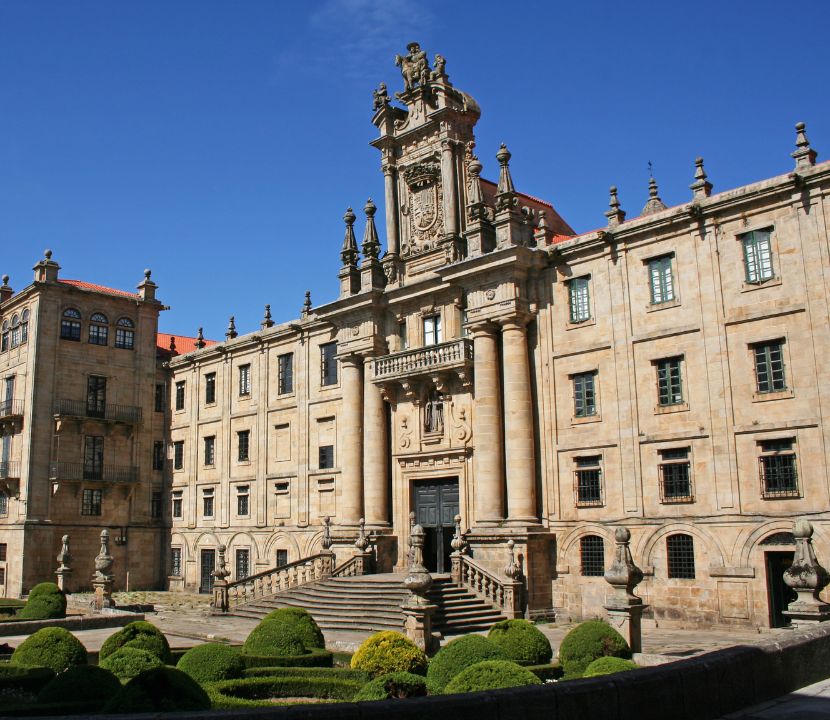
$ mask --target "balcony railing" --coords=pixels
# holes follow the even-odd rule
[[[0,480],[16,479],[20,479],[20,461],[0,461]]]
[[[134,406],[98,403],[90,403],[83,401],[62,399],[55,402],[54,414],[75,417],[86,417],[118,422],[131,423],[140,422],[142,415],[140,407]]]
[[[22,416],[24,411],[24,404],[23,400],[4,400],[0,402],[0,418],[16,416]]]
[[[431,372],[435,370],[452,369],[472,364],[473,358],[473,344],[470,338],[461,338],[452,341],[416,349],[404,351],[379,358],[374,361],[374,380],[381,380],[392,379]]]
[[[50,480],[59,481],[98,481],[116,483],[134,483],[138,481],[139,473],[138,468],[133,466],[97,465],[89,465],[84,463],[59,461],[51,463],[50,470]]]

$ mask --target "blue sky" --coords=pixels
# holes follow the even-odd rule
[[[688,201],[696,156],[702,154],[716,192],[791,170],[795,121],[804,120],[820,161],[830,156],[830,102],[826,87],[830,45],[821,39],[830,18],[829,3],[805,0],[793,6],[767,0],[697,3],[633,2],[447,2],[424,0],[327,0],[309,3],[256,0],[0,0],[0,273],[8,273],[16,290],[31,282],[31,268],[48,246],[63,267],[62,276],[132,289],[149,266],[169,311],[162,315],[161,330],[190,335],[202,324],[208,337],[220,338],[232,313],[241,333],[257,328],[266,302],[279,322],[297,317],[306,288],[317,305],[335,298],[345,207],[361,208],[370,195],[382,206],[383,183],[373,139],[371,91],[381,80],[397,91],[402,83],[392,58],[412,39],[445,56],[452,83],[474,96],[482,107],[476,143],[486,177],[497,178],[495,151],[505,141],[514,155],[511,164],[517,189],[549,199],[578,232],[603,225],[609,185],[618,184],[623,207],[634,217],[646,202],[649,159],[667,205]]]

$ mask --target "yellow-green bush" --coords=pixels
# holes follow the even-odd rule
[[[511,619],[496,623],[490,630],[488,634],[488,639],[499,647],[505,654],[508,659],[523,665],[536,665],[550,662],[553,653],[549,640],[540,630],[527,620],[521,619]]]
[[[28,667],[46,667],[59,674],[70,667],[87,664],[87,651],[81,642],[70,632],[60,627],[47,627],[35,632],[16,648],[11,658],[11,664]]]
[[[584,678],[606,675],[631,670],[638,669],[638,665],[632,661],[622,658],[611,656],[606,656],[595,660],[588,665],[583,675]]]
[[[383,631],[372,635],[363,642],[351,659],[351,668],[365,671],[374,677],[395,672],[408,672],[419,675],[425,675],[427,670],[427,657],[414,643],[400,633],[392,631]]]

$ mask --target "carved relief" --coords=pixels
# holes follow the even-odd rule
[[[412,442],[412,430],[409,426],[409,421],[407,417],[403,416],[400,421],[399,442],[400,449],[410,449]]]
[[[401,249],[404,256],[433,249],[443,230],[443,199],[440,181],[440,165],[432,160],[424,160],[406,167],[402,173],[406,188],[406,198],[401,208],[401,213],[408,218],[409,242],[404,244]]]
[[[472,437],[472,432],[471,425],[467,417],[467,409],[462,406],[457,408],[455,403],[450,403],[450,412],[452,432],[452,438],[467,447]]]

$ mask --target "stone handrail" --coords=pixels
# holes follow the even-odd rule
[[[361,567],[362,563],[358,562],[361,558],[354,556],[335,568],[332,572],[332,577],[355,577],[364,574]]]
[[[374,360],[373,377],[377,380],[409,375],[437,369],[454,367],[467,363],[471,363],[473,359],[473,347],[472,340],[468,338],[460,338],[448,342],[396,353],[378,358]]]
[[[270,596],[282,591],[327,578],[332,575],[334,560],[333,553],[322,552],[231,582],[227,583],[227,602],[229,607],[235,607],[262,598]]]
[[[477,563],[470,557],[460,553],[452,553],[451,558],[451,573],[453,582],[469,590],[481,598],[495,606],[509,619],[523,617],[522,598],[522,582],[517,579],[503,579]]]

